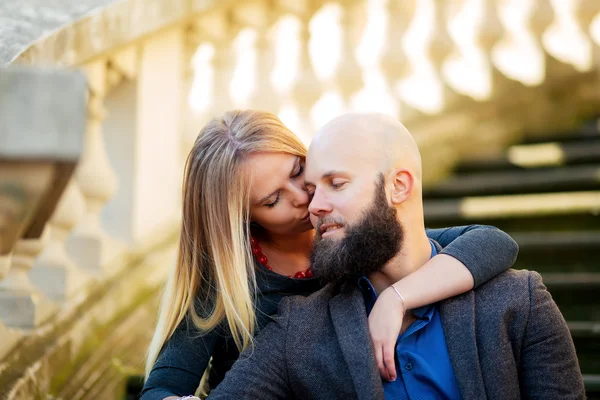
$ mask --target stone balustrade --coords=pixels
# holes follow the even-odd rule
[[[234,107],[256,107],[274,112],[307,143],[316,129],[331,117],[348,110],[381,111],[402,119],[415,135],[423,151],[426,183],[440,179],[461,156],[491,154],[523,134],[571,123],[575,117],[597,110],[600,104],[600,1],[588,0],[342,0],[330,2],[308,0],[197,1],[173,0],[111,2],[107,0],[66,1],[62,9],[45,9],[33,18],[21,0],[9,0],[0,7],[0,20],[9,22],[0,43],[0,64],[51,64],[82,69],[88,80],[88,119],[84,150],[76,170],[44,230],[44,240],[20,240],[7,255],[0,254],[0,288],[9,299],[40,297],[30,304],[30,314],[1,314],[0,319],[8,328],[27,336],[27,329],[38,329],[48,316],[65,309],[88,286],[109,281],[122,273],[130,257],[176,229],[180,211],[180,190],[183,161],[201,126],[210,118]],[[10,349],[0,344],[0,357]]]

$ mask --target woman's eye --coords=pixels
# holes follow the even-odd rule
[[[332,188],[337,189],[341,188],[346,182],[332,182],[331,185]]]
[[[294,179],[299,177],[303,174],[304,170],[304,166],[305,165],[301,164],[299,166],[298,172],[291,177]]]
[[[276,198],[272,203],[266,204],[264,205],[269,208],[273,208],[279,201],[280,197],[280,194],[278,193]]]

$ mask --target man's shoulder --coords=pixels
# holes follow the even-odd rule
[[[499,274],[495,277],[484,283],[474,290],[476,293],[504,291],[509,290],[511,293],[524,291],[528,293],[533,282],[541,281],[541,275],[535,271],[510,269]]]
[[[540,274],[534,271],[509,269],[483,284],[473,290],[476,307],[493,308],[502,308],[506,307],[520,309],[528,312],[532,295],[535,288],[541,286],[545,289],[543,286]]]

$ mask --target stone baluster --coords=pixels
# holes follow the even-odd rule
[[[549,55],[547,51],[544,50],[543,37],[546,32],[553,22],[554,18],[554,11],[550,0],[534,0],[529,12],[529,28],[532,34],[539,46],[543,51],[544,55],[545,72],[544,79],[548,76],[556,77],[557,78],[565,73],[569,74],[572,70],[569,66],[558,61]]]
[[[2,321],[2,318],[0,318],[0,336],[2,339],[0,342],[0,359],[2,359],[13,347],[17,341],[21,338],[22,334],[20,330],[16,329],[12,329],[5,326]],[[12,256],[9,254],[0,256],[0,287],[2,281],[7,275],[9,271],[12,260]],[[0,294],[0,299],[2,298],[2,294]]]
[[[8,274],[4,280],[0,281],[0,320],[7,326],[25,329],[33,329],[49,318],[56,309],[56,305],[51,303],[32,283],[29,278],[28,273],[36,259],[48,241],[48,230],[46,228],[38,239],[22,239],[17,242],[10,257],[4,257],[4,264],[9,258],[11,262]]]
[[[256,70],[254,90],[249,97],[248,102],[249,107],[277,113],[280,106],[279,96],[272,83],[272,72],[274,67],[275,55],[273,42],[273,25],[276,20],[276,9],[273,0],[260,0],[246,3],[241,7],[236,7],[235,15],[238,23],[243,26],[248,26],[256,30],[257,34],[255,43],[256,59]]]
[[[8,275],[11,263],[11,256],[9,255],[0,255],[0,282]]]
[[[482,4],[483,10],[477,28],[475,40],[476,43],[484,55],[489,73],[490,73],[492,97],[500,98],[507,90],[517,90],[522,86],[508,79],[494,66],[492,56],[494,47],[501,41],[505,34],[503,27],[498,15],[497,0],[482,0]]]
[[[437,76],[440,81],[442,88],[442,106],[446,107],[450,106],[459,100],[460,96],[454,91],[450,87],[444,80],[442,71],[444,63],[449,55],[455,51],[454,47],[454,43],[448,32],[447,25],[447,5],[445,0],[437,0],[433,2],[433,29],[427,47],[427,55],[433,66]]]
[[[224,11],[209,16],[203,20],[203,28],[202,32],[211,42],[214,46],[214,53],[212,65],[214,73],[213,88],[214,100],[208,114],[217,117],[224,112],[231,109],[233,105],[231,93],[231,84],[235,63],[235,58],[233,46],[233,41],[237,31],[231,22],[231,16]]]
[[[107,82],[106,74],[107,70],[106,61],[98,61],[83,68],[87,74],[90,87],[90,96],[88,102],[88,124],[82,157],[76,172],[76,179],[85,200],[86,211],[81,223],[77,226],[67,241],[67,250],[75,264],[95,275],[105,272],[111,273],[116,272],[110,267],[116,267],[114,263],[110,263],[116,255],[119,249],[116,242],[103,230],[100,221],[100,214],[104,206],[114,194],[117,188],[117,178],[109,163],[103,138],[102,125],[106,114],[103,103]]]
[[[76,181],[72,179],[65,190],[46,228],[48,232],[48,243],[44,248],[42,252],[35,262],[29,274],[31,281],[38,288],[51,300],[58,302],[63,302],[73,297],[83,286],[87,280],[86,274],[76,266],[67,253],[65,247],[65,242],[70,231],[81,219],[85,211],[85,203]]]
[[[574,17],[581,30],[587,37],[591,46],[592,56],[592,63],[597,66],[600,64],[600,48],[594,44],[594,38],[592,37],[591,28],[593,22],[600,13],[600,1],[594,0],[578,0],[574,2]]]
[[[497,0],[482,0],[482,11],[476,35],[476,41],[486,55],[489,61],[491,57],[491,49],[500,41],[504,34],[503,28],[498,16],[497,4]]]
[[[355,0],[343,0],[339,2],[343,8],[340,23],[342,31],[342,38],[340,58],[333,77],[337,90],[341,95],[347,105],[352,96],[362,88],[364,83],[361,69],[355,58],[355,51],[364,27],[364,2],[359,2]]]
[[[383,73],[391,90],[395,93],[395,89],[399,81],[408,76],[411,71],[411,65],[410,61],[402,47],[402,39],[414,15],[416,4],[416,0],[389,0],[387,4],[387,14],[388,18],[387,31],[387,36],[380,62]],[[406,121],[421,115],[419,111],[413,108],[399,97],[395,98],[400,105],[400,110],[399,114],[402,120]]]
[[[183,106],[182,135],[182,161],[184,162],[201,128],[210,118],[210,100],[196,105],[196,96],[214,96],[214,70],[206,71],[197,71],[196,68],[201,68],[199,60],[197,59],[200,46],[204,44],[205,38],[202,31],[201,24],[201,20],[198,21],[193,21],[187,28],[184,38],[185,42],[184,49],[184,59],[182,75],[183,77],[183,97],[182,102]],[[212,65],[212,57],[201,66],[208,67],[209,61]],[[197,79],[202,79],[203,85],[199,88]]]
[[[416,4],[414,0],[389,0],[387,6],[388,23],[387,26],[387,37],[382,56],[380,61],[382,70],[383,70],[390,85],[396,84],[398,80],[406,76],[410,71],[410,62],[401,45],[401,39],[404,35],[414,14]]]
[[[299,42],[297,75],[289,91],[292,97],[292,101],[297,110],[299,130],[298,134],[304,137],[311,137],[314,133],[314,127],[311,120],[311,110],[322,94],[321,84],[318,79],[312,64],[309,49],[309,44],[311,39],[310,26],[310,22],[317,9],[311,0],[306,2],[295,2],[296,6],[303,6],[296,9],[288,9],[298,18],[299,22],[298,40]]]
[[[573,2],[575,15],[576,19],[579,24],[580,28],[586,35],[590,36],[590,27],[595,18],[597,17],[600,12],[600,2],[593,0],[577,0]]]

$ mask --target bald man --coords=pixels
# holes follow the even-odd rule
[[[367,327],[367,317],[378,295],[395,282],[417,270],[439,251],[439,245],[427,238],[424,226],[420,155],[413,138],[401,123],[384,115],[355,113],[335,118],[317,133],[309,149],[306,166],[306,183],[313,196],[309,209],[316,234],[312,258],[313,272],[331,284],[308,298],[298,297],[284,299],[280,304],[277,322],[267,326],[256,339],[256,347],[245,352],[209,398],[214,399],[476,399],[577,399],[586,398],[572,340],[563,317],[536,272],[510,270],[464,295],[408,312],[405,317],[406,330],[398,338],[395,354],[397,381],[383,383],[379,375]]]

